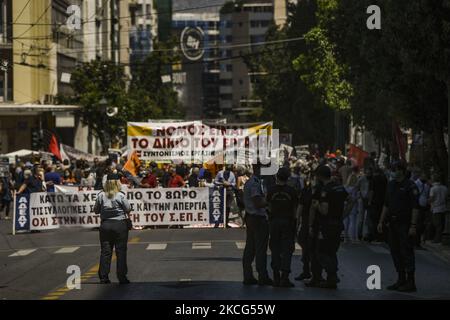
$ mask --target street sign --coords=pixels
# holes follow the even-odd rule
[[[184,55],[188,60],[195,61],[201,59],[203,56],[205,51],[204,46],[204,34],[203,30],[199,27],[186,27],[182,32],[180,38],[180,43],[182,51]]]

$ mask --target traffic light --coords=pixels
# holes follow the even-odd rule
[[[31,146],[32,150],[36,150],[37,151],[41,149],[42,147],[43,142],[41,130],[37,129],[32,129],[31,132]]]

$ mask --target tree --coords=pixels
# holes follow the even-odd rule
[[[170,50],[155,50],[142,61],[135,63],[134,68],[135,72],[127,90],[127,79],[123,67],[110,61],[93,60],[77,67],[73,74],[72,85],[75,95],[72,102],[82,106],[79,116],[89,129],[89,133],[98,137],[103,148],[103,152],[107,152],[109,144],[113,139],[124,140],[126,132],[125,130],[127,121],[148,121],[148,119],[179,118],[183,116],[177,94],[170,84],[162,83],[161,76],[169,73],[173,62],[176,57]],[[118,108],[118,114],[110,118],[106,115],[105,108],[99,104],[102,99],[106,100],[108,106]],[[168,45],[160,44],[156,49],[161,48],[168,49]]]
[[[262,49],[253,52],[246,61],[250,70],[262,74],[253,85],[255,94],[262,102],[263,113],[259,116],[263,119],[273,119],[276,127],[285,132],[293,133],[295,143],[317,143],[323,149],[329,149],[333,144],[333,112],[323,106],[319,99],[315,98],[301,79],[299,73],[294,67],[291,61],[308,48],[304,41],[300,40],[268,45]],[[298,2],[298,5],[289,5],[288,10],[288,17],[286,26],[281,29],[275,26],[271,27],[266,36],[268,41],[289,39],[301,37],[316,24],[315,11],[315,1],[305,0]]]
[[[126,80],[124,76],[124,68],[110,61],[93,60],[92,62],[82,64],[75,69],[72,75],[72,87],[75,93],[73,98],[74,102],[82,106],[79,115],[83,123],[88,125],[89,135],[94,135],[99,138],[104,152],[107,152],[108,145],[112,137],[123,134],[124,123],[127,106]],[[105,108],[99,103],[105,98],[108,107],[117,107],[119,111],[118,115],[114,117],[107,117]]]
[[[444,128],[447,124],[447,113],[449,66],[450,25],[449,20],[449,1],[363,0],[359,1],[347,0],[317,0],[318,8],[317,12],[318,26],[310,31],[305,37],[313,47],[304,55],[299,57],[296,61],[304,79],[311,90],[317,94],[330,106],[338,107],[349,103],[349,111],[355,123],[365,127],[381,139],[390,140],[391,125],[393,120],[407,127],[427,132],[432,135],[435,164],[442,172],[446,172],[448,159],[443,138]],[[379,5],[382,10],[382,23],[381,30],[368,30],[366,26],[367,7],[373,4]],[[342,83],[348,83],[351,90],[340,90],[347,87]]]

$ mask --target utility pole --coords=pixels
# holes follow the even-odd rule
[[[450,79],[449,77],[447,80],[447,88],[448,108],[447,139],[447,147],[448,157],[449,157],[447,162],[448,164],[447,175],[447,187],[450,191]],[[444,231],[443,230],[442,244],[449,246],[450,246],[450,212],[447,211],[446,215]],[[449,198],[447,202],[448,203],[450,203],[450,192],[449,192],[448,196]]]

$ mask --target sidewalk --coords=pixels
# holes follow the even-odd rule
[[[450,246],[443,245],[439,243],[438,244],[430,242],[425,242],[427,243],[422,244],[423,248],[424,248],[431,252],[443,260],[450,264]]]

